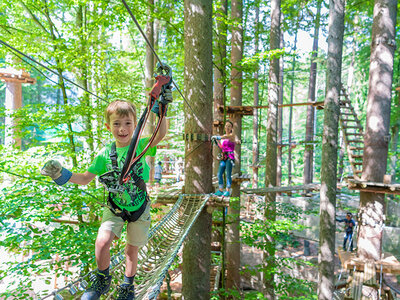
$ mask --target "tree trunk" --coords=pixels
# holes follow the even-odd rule
[[[253,157],[252,162],[253,166],[253,170],[252,187],[257,189],[258,183],[259,154],[258,131],[258,109],[253,107],[253,142],[252,147]],[[257,55],[259,51],[259,20],[260,4],[256,1],[255,14],[255,54]],[[253,89],[254,87],[253,95],[253,99],[254,99],[253,103],[255,107],[259,105],[259,84],[258,80],[259,74],[259,67],[257,66],[254,74],[254,78]]]
[[[81,57],[87,58],[89,55],[88,50],[86,46],[87,45],[86,36],[87,38],[86,31],[86,12],[85,14],[86,7],[80,4],[78,7],[76,19],[77,30],[83,33],[79,35],[80,43],[80,52]],[[85,121],[87,136],[85,140],[90,151],[90,157],[92,161],[94,158],[94,136],[92,122],[92,116],[91,112],[88,108],[85,112]],[[84,60],[79,66],[77,80],[79,85],[83,87],[84,89],[89,90],[88,66],[89,62],[88,60]],[[89,93],[83,91],[82,101],[85,107],[90,108],[94,106],[91,103]]]
[[[305,141],[304,164],[303,183],[305,184],[312,183],[313,179],[313,170],[314,130],[314,117],[315,109],[312,105],[308,105],[307,108],[306,131]],[[317,68],[317,64],[316,59],[318,56],[318,44],[320,23],[321,9],[321,5],[322,1],[317,1],[317,9],[315,23],[314,35],[312,52],[311,61],[309,82],[308,97],[308,102],[315,102],[316,98],[316,88]]]
[[[279,93],[278,108],[277,133],[277,145],[278,143],[277,152],[277,180],[276,185],[281,187],[282,173],[282,140],[283,128],[282,124],[283,118],[283,108],[279,106],[283,104],[283,95],[284,91],[283,87],[284,75],[284,60],[283,57],[280,61],[280,65],[279,86]],[[280,48],[283,49],[284,45],[283,32],[281,32],[280,43]]]
[[[267,138],[266,161],[266,170],[265,187],[276,187],[277,177],[277,121],[278,115],[279,87],[280,71],[279,58],[274,57],[270,62],[268,93],[268,105]],[[272,236],[266,236],[266,246],[263,255],[263,260],[264,270],[263,274],[264,294],[267,299],[275,299],[274,286],[274,269],[276,264],[275,259],[275,242]],[[281,0],[271,0],[271,21],[270,44],[270,50],[280,49],[280,32]],[[264,213],[264,217],[272,222],[276,220],[276,193],[272,192],[265,195],[266,207]]]
[[[376,0],[374,6],[374,17],[372,29],[371,57],[369,79],[369,87],[367,108],[366,129],[364,139],[365,144],[364,148],[362,180],[377,182],[382,182],[384,174],[386,173],[388,148],[390,138],[389,131],[390,125],[391,95],[393,75],[393,65],[395,45],[395,31],[397,8],[397,0]],[[360,258],[377,260],[381,259],[382,249],[382,234],[384,222],[384,215],[385,209],[384,194],[379,194],[360,192],[360,198],[358,248],[357,253]]]
[[[230,199],[230,204],[228,208],[228,216],[231,218],[228,220],[226,245],[227,247],[227,276],[226,289],[240,289],[240,239],[239,233],[240,221],[240,182],[232,182],[232,193]],[[232,66],[231,77],[231,87],[230,91],[231,97],[231,105],[238,106],[242,106],[242,72],[240,64],[243,56],[243,29],[242,25],[243,19],[243,4],[242,0],[233,0],[231,3],[231,16],[234,24],[232,28],[232,39],[231,62]],[[231,119],[234,125],[233,131],[236,140],[241,140],[241,130],[242,124],[241,115],[234,114]],[[240,173],[240,166],[241,150],[240,145],[236,145],[235,150],[235,165],[231,174]]]
[[[344,0],[330,0],[329,9],[329,24],[327,68],[327,84],[324,108],[324,124],[322,150],[321,173],[320,210],[319,262],[319,271],[318,294],[319,299],[333,300],[334,287],[334,267],[335,243],[335,227],[337,172],[338,130],[339,115],[340,113],[339,99],[341,87],[341,77],[342,55],[344,28]]]
[[[186,118],[185,127],[185,134],[197,133],[210,135],[212,131],[212,23],[212,0],[184,0],[184,13],[185,23],[184,27],[185,47],[185,67],[184,72],[185,92],[188,103],[185,103],[184,109]],[[184,245],[183,254],[183,278],[182,295],[186,300],[210,299],[210,275],[211,253],[211,227],[212,215],[204,208],[191,229]],[[212,165],[203,163],[212,161],[210,142],[204,142],[200,140],[191,140],[185,142],[185,191],[189,194],[206,194],[212,192]]]
[[[351,60],[348,72],[347,87],[347,92],[350,97],[351,97],[351,95],[353,83],[355,68],[355,64],[357,45],[357,37],[359,29],[358,20],[359,22],[359,17],[356,13],[354,20],[354,28],[352,45],[352,49]]]
[[[153,76],[155,68],[155,58],[151,49],[147,43],[146,45],[145,70],[145,83],[146,95],[147,97],[154,83],[154,78]],[[146,35],[152,47],[154,48],[154,23],[153,18],[154,0],[148,0],[148,14],[146,26]],[[150,135],[154,132],[155,128],[155,114],[151,113],[145,128],[145,135]],[[146,160],[150,168],[150,173],[149,182],[154,182],[154,177],[155,157],[148,156]]]
[[[292,124],[293,108],[291,105],[289,108],[289,118],[288,139],[288,186],[290,186],[292,182],[292,146],[291,148],[292,140]],[[294,86],[294,79],[295,75],[294,74],[296,62],[297,39],[299,23],[297,23],[296,28],[295,35],[293,52],[292,67],[292,77],[291,81],[290,100],[290,104],[294,103],[293,102]]]
[[[215,54],[214,77],[214,121],[218,122],[213,129],[213,133],[216,135],[223,135],[224,113],[221,113],[218,107],[223,105],[225,108],[226,98],[226,54],[227,36],[226,38],[227,31],[226,22],[228,5],[227,0],[220,0],[215,14],[216,24],[216,35],[215,46],[216,50]],[[219,147],[213,146],[213,175],[217,177],[219,166],[219,162],[216,158],[220,151]]]

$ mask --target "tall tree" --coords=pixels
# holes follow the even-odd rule
[[[284,77],[284,60],[283,56],[280,62],[279,91],[278,110],[277,123],[277,175],[277,180],[276,185],[281,187],[282,175],[282,159],[283,149],[282,145],[283,133],[283,108],[279,106],[283,104],[283,97],[284,91],[283,87]],[[281,30],[280,44],[280,48],[283,49],[284,47],[284,38],[283,33]],[[283,19],[283,14],[281,14],[281,18]]]
[[[254,73],[253,94],[253,103],[255,107],[253,109],[253,141],[252,150],[253,154],[252,165],[253,172],[252,185],[253,188],[257,188],[258,182],[259,157],[258,124],[258,111],[257,107],[259,104],[259,69],[258,64]],[[259,26],[260,2],[256,1],[255,6],[255,41],[254,39],[255,55],[257,56],[259,52]]]
[[[366,181],[379,182],[383,182],[383,177],[386,172],[388,152],[391,104],[391,96],[393,76],[393,64],[395,45],[395,33],[397,9],[397,0],[376,0],[374,6],[374,16],[372,30],[371,52],[366,127],[364,138],[364,142],[363,171],[361,179]],[[360,258],[377,260],[381,259],[382,249],[382,234],[383,230],[385,209],[384,194],[360,192],[360,201],[359,220],[360,226],[358,236],[358,247],[357,253]]]
[[[185,134],[198,133],[209,136],[212,132],[212,13],[212,0],[184,0],[184,15],[185,21],[184,30],[185,52],[185,67],[184,71],[185,91],[188,103],[185,103],[185,113],[186,117],[185,128]],[[191,229],[185,243],[183,251],[183,284],[182,293],[184,298],[190,300],[209,299],[210,285],[211,243],[211,213],[204,209]],[[212,166],[203,162],[211,162],[210,142],[204,142],[200,140],[185,141],[185,191],[189,194],[203,194],[210,193],[212,189]]]
[[[227,27],[226,22],[228,5],[227,0],[221,0],[216,3],[217,4],[215,15],[216,36],[215,37],[214,79],[213,83],[214,87],[214,121],[216,122],[214,128],[214,134],[219,135],[223,135],[223,130],[224,114],[220,112],[219,107],[224,106],[225,108],[226,100],[226,58],[227,36]],[[219,161],[215,159],[213,161],[213,172],[214,176],[217,176],[219,165]],[[213,147],[213,157],[216,158],[220,151],[217,147]]]
[[[313,145],[314,137],[314,117],[315,109],[313,105],[307,106],[306,129],[305,141],[304,162],[303,183],[306,184],[311,183],[313,179],[313,157],[314,143]],[[316,58],[318,57],[318,44],[320,24],[321,8],[322,0],[317,0],[317,8],[315,20],[315,25],[313,37],[313,45],[311,59],[310,74],[309,81],[308,98],[308,102],[315,102],[316,90],[317,66]]]
[[[273,55],[270,61],[268,91],[268,107],[267,134],[266,165],[265,187],[276,187],[277,179],[277,125],[279,93],[280,72],[279,57]],[[275,240],[270,236],[266,236],[266,247],[263,254],[264,274],[263,273],[264,294],[267,299],[274,299],[274,269],[276,264],[275,259]],[[271,0],[271,18],[270,41],[270,51],[272,52],[280,48],[281,0]],[[264,213],[264,217],[272,222],[276,220],[276,193],[272,192],[266,194],[265,198],[266,204]]]
[[[292,182],[292,130],[293,108],[291,105],[289,108],[289,113],[288,140],[288,185],[290,186]],[[294,78],[295,78],[294,74],[296,63],[297,40],[298,35],[299,23],[300,23],[298,18],[298,21],[296,25],[295,32],[293,49],[292,68],[292,75],[290,89],[290,104],[293,104],[294,90],[294,84],[295,86]]]
[[[228,208],[228,216],[230,217],[227,228],[227,280],[226,285],[227,289],[240,289],[240,237],[239,233],[240,223],[240,182],[232,182],[232,193],[230,199],[230,204]],[[234,106],[242,106],[242,70],[240,65],[243,55],[243,0],[233,0],[231,3],[231,15],[233,23],[232,28],[231,51],[231,63],[232,67],[231,76],[231,87],[230,91],[231,99],[230,103]],[[234,125],[233,131],[236,141],[241,139],[242,120],[240,114],[234,114],[231,119]],[[241,150],[240,145],[236,145],[235,150],[235,164],[232,173],[240,174],[240,164]]]
[[[339,98],[341,86],[342,51],[343,45],[345,0],[330,0],[329,7],[328,51],[327,64],[327,70],[326,93],[324,108],[324,122],[322,148],[321,177],[320,208],[319,264],[318,298],[329,300],[333,299],[334,284],[334,266],[335,242],[335,224],[337,177],[338,126],[340,110]]]
[[[146,35],[150,44],[150,45],[146,44],[145,70],[145,84],[146,94],[149,93],[154,83],[153,75],[155,67],[155,58],[151,48],[151,46],[154,50],[154,38],[155,34],[154,25],[154,19],[153,15],[154,7],[154,0],[148,0],[148,6],[147,11],[148,15],[146,25]],[[145,128],[145,134],[150,135],[154,132],[155,126],[155,114],[150,114],[148,122]],[[154,182],[154,175],[155,157],[149,157],[145,159],[149,165],[150,169],[150,182]]]

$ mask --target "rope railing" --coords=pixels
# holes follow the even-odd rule
[[[150,229],[148,243],[138,251],[138,269],[135,278],[135,299],[155,299],[159,293],[164,279],[168,271],[180,249],[189,231],[209,199],[211,195],[205,195],[202,197],[195,195],[180,194],[178,200],[166,215]],[[66,299],[74,299],[86,289],[95,272],[92,271],[61,288],[42,298],[42,300],[53,296],[53,299],[61,300]],[[123,251],[111,257],[110,273],[117,275],[113,278],[122,278],[124,270],[123,268],[125,259]],[[116,280],[113,280],[110,291],[106,299],[111,299],[118,285]]]

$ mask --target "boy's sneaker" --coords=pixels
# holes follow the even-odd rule
[[[223,194],[224,197],[229,197],[230,196],[230,192],[229,191],[225,191]]]
[[[135,292],[134,285],[132,284],[127,284],[125,283],[119,286],[117,291],[118,295],[117,300],[131,300],[135,299]]]
[[[81,300],[95,300],[99,299],[101,295],[105,294],[109,291],[111,283],[112,276],[110,275],[107,276],[98,272],[97,272],[94,280],[91,285],[85,292],[82,296]]]
[[[213,194],[216,196],[222,196],[223,194],[223,192],[219,190],[218,189],[216,193]]]

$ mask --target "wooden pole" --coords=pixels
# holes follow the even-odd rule
[[[18,135],[17,129],[15,128],[18,122],[18,120],[13,117],[13,113],[22,107],[22,83],[28,83],[32,84],[36,83],[36,79],[31,78],[29,74],[23,71],[18,71],[11,68],[5,69],[0,69],[0,80],[6,84],[5,107],[6,111],[5,126],[5,146],[15,146],[19,148],[21,147],[21,139]]]

